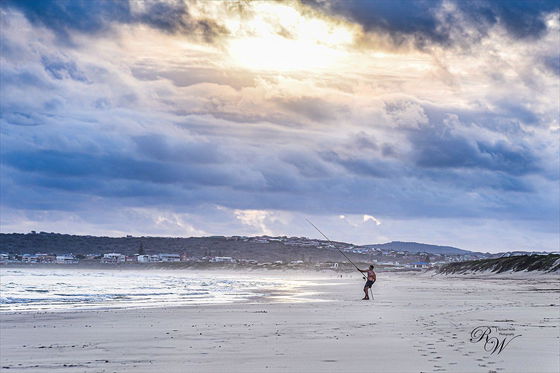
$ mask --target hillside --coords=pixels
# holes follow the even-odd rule
[[[409,242],[393,241],[388,243],[380,244],[363,245],[362,247],[373,248],[383,250],[405,251],[414,253],[419,252],[423,252],[437,254],[453,254],[451,255],[478,254],[471,251],[460,249],[455,247],[434,245],[420,243],[414,242]]]
[[[550,254],[546,255],[528,255],[494,258],[452,263],[445,264],[438,269],[438,273],[449,274],[459,274],[488,271],[495,273],[501,273],[511,271],[517,272],[522,271],[530,271],[553,272],[560,270],[560,255],[556,254]]]
[[[45,253],[64,254],[68,253],[79,254],[101,254],[113,252],[129,255],[141,252],[147,254],[169,253],[180,254],[186,253],[189,257],[198,258],[209,256],[229,256],[237,259],[258,260],[259,262],[300,260],[306,262],[325,262],[330,261],[337,262],[344,261],[344,257],[328,242],[294,237],[290,238],[286,237],[225,237],[221,236],[207,237],[191,237],[187,238],[177,237],[110,237],[84,236],[43,232],[34,234],[0,234],[0,253],[28,254]],[[347,253],[354,261],[370,261],[371,256],[357,253]],[[343,248],[352,245],[335,241],[336,247]]]

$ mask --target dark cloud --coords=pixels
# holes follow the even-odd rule
[[[190,15],[186,2],[179,0],[172,2],[157,1],[145,2],[146,8],[142,13],[135,17],[133,17],[133,21],[147,24],[155,28],[168,32],[181,32],[187,34],[193,34],[200,37],[207,42],[211,42],[221,34],[226,33],[226,29],[214,20],[208,19],[193,19]]]
[[[496,100],[494,103],[499,109],[499,113],[502,117],[509,118],[514,118],[522,123],[530,125],[537,125],[540,121],[538,115],[534,113],[531,109],[527,108],[525,103],[514,102],[510,99],[505,98],[505,99]]]
[[[481,0],[471,1],[464,1],[456,0],[455,4],[468,18],[472,22],[479,27],[492,26],[498,23],[504,26],[510,35],[516,38],[538,38],[546,29],[546,25],[543,16],[547,13],[560,10],[560,3],[556,0],[508,0],[486,1]]]
[[[6,122],[12,125],[25,126],[36,126],[42,124],[42,119],[40,115],[33,113],[27,113],[15,111],[11,112],[7,112],[3,113],[2,117],[6,120]]]
[[[180,203],[187,205],[198,202],[190,199],[188,189],[179,187],[173,184],[161,184],[142,181],[110,178],[106,178],[95,175],[76,177],[51,173],[37,173],[11,168],[5,168],[1,171],[3,176],[0,183],[3,192],[0,196],[3,205],[19,209],[40,210],[54,210],[77,211],[90,208],[92,199],[100,202],[110,200],[113,208],[118,205],[132,204],[138,206],[161,205],[163,201],[169,200],[169,204]]]
[[[314,154],[310,152],[294,151],[290,151],[290,152],[282,156],[282,161],[296,168],[300,175],[307,178],[325,178],[331,176],[331,172],[321,160]]]
[[[19,9],[32,23],[43,25],[51,29],[65,42],[71,42],[71,34],[73,30],[85,33],[96,33],[109,30],[112,24],[121,24],[142,23],[163,31],[172,33],[179,32],[199,37],[206,41],[211,41],[226,31],[215,21],[206,19],[196,20],[191,17],[186,3],[182,0],[168,1],[160,1],[156,0],[143,2],[139,2],[143,7],[140,11],[136,12],[131,9],[129,0],[105,0],[101,1],[85,0],[43,0],[39,1],[25,0],[5,0],[1,6]]]
[[[358,1],[336,0],[329,1],[315,0],[303,0],[304,3],[347,18],[362,25],[366,31],[388,33],[396,45],[411,39],[420,47],[431,43],[448,44],[452,41],[451,33],[461,27],[455,17],[441,13],[444,0],[426,0]],[[538,0],[532,1],[520,0],[472,1],[455,0],[450,2],[459,12],[463,19],[481,35],[485,34],[489,28],[497,24],[502,25],[513,38],[537,38],[547,29],[542,15],[560,8],[559,2],[555,0]]]
[[[542,57],[541,61],[545,67],[546,68],[553,73],[558,76],[560,76],[560,54],[555,55],[547,56]]]
[[[353,154],[350,156],[342,156],[336,152],[332,151],[328,151],[321,154],[323,160],[342,166],[349,172],[355,174],[371,177],[384,178],[390,178],[398,176],[399,173],[392,164],[381,159],[377,159],[372,157],[366,158],[357,154]]]
[[[433,130],[425,129],[421,131],[412,131],[408,138],[413,147],[414,161],[417,166],[428,168],[446,168],[453,169],[468,168],[484,169],[498,171],[513,175],[525,175],[542,171],[538,157],[529,149],[521,146],[514,146],[504,141],[493,142],[470,139],[454,134],[448,130]]]
[[[118,155],[100,155],[49,150],[23,150],[4,154],[2,161],[7,165],[22,171],[62,177],[88,177],[95,176],[99,178],[118,179],[125,179],[165,184],[170,183],[182,183],[186,185],[196,184],[211,185],[230,185],[235,183],[235,175],[226,168],[213,168],[200,166],[195,163],[189,164],[184,163],[180,164],[175,163],[136,159],[130,156]]]
[[[197,163],[217,163],[226,160],[224,155],[219,153],[215,145],[203,142],[193,142],[189,143],[181,142],[172,142],[170,138],[159,134],[144,134],[146,135],[135,136],[132,138],[138,148],[139,153],[150,158],[160,161]]]
[[[382,148],[382,152],[383,156],[389,157],[393,157],[397,155],[397,152],[394,146],[390,144],[383,144]]]
[[[132,15],[128,0],[95,1],[85,0],[75,0],[73,1],[61,0],[27,1],[9,0],[3,2],[3,6],[12,7],[21,10],[32,23],[41,24],[51,29],[63,38],[68,39],[72,30],[90,33],[106,30],[112,22],[127,23],[132,22]]]
[[[44,89],[54,88],[52,84],[46,78],[37,71],[8,71],[8,69],[2,68],[0,71],[0,78],[2,82],[2,85],[8,86],[27,87],[43,88]]]
[[[357,148],[355,149],[364,150],[377,150],[379,147],[375,138],[362,132],[354,136],[352,140],[353,140],[350,146]]]
[[[489,191],[495,191],[527,193],[533,193],[535,190],[534,186],[524,178],[502,172],[497,172],[489,170],[471,169],[428,168],[416,173],[416,177],[425,180],[430,180],[440,185],[451,185],[455,188],[466,191],[482,191],[486,193]]]
[[[42,56],[41,61],[45,69],[53,79],[61,80],[69,78],[76,81],[83,82],[89,82],[84,72],[79,69],[74,61],[66,61],[60,58],[46,56]]]
[[[395,42],[400,45],[409,35],[415,35],[419,42],[423,39],[440,42],[446,42],[449,36],[437,30],[438,22],[435,17],[435,11],[441,5],[441,1],[422,0],[416,1],[401,0],[385,1],[350,1],[340,0],[328,1],[312,0],[308,1],[304,0],[303,2],[326,10],[336,15],[340,15],[362,25],[366,31],[378,31],[389,32]]]

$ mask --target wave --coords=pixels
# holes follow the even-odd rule
[[[163,274],[159,272],[146,272],[82,271],[58,269],[54,270],[40,269],[18,270],[5,270],[1,269],[2,281],[0,285],[0,311],[4,312],[9,311],[58,310],[99,307],[120,308],[207,303],[223,303],[246,299],[262,295],[260,289],[267,287],[278,287],[282,285],[281,281],[269,281],[252,278],[235,278],[217,279],[213,276],[188,273]]]

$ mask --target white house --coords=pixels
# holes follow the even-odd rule
[[[210,259],[210,262],[226,262],[233,263],[236,261],[231,257],[215,257]]]
[[[37,263],[37,256],[33,254],[23,254],[22,257],[22,262],[25,263]]]
[[[122,254],[118,253],[106,253],[108,254],[104,254],[102,259],[101,260],[102,263],[124,263],[126,259],[126,256]]]
[[[409,266],[413,268],[428,268],[430,267],[430,263],[424,262],[413,262],[415,263],[410,263]]]
[[[181,260],[181,258],[179,254],[159,254],[159,260],[162,262],[180,262]]]
[[[137,261],[140,263],[148,263],[152,260],[150,260],[150,255],[138,255],[137,257]]]
[[[64,255],[57,255],[56,258],[56,263],[61,264],[73,264],[78,263],[78,259],[72,254],[66,254]]]

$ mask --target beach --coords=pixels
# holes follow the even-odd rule
[[[358,274],[280,272],[272,275],[276,278],[303,279],[301,285],[288,288],[262,290],[266,295],[225,303],[119,308],[99,308],[65,311],[3,312],[0,316],[0,353],[2,369],[11,372],[248,372],[331,372],[352,371],[387,372],[558,372],[560,368],[559,288],[557,275],[443,276],[426,273],[378,273],[378,281],[373,285],[374,301],[361,301],[363,282]]]

